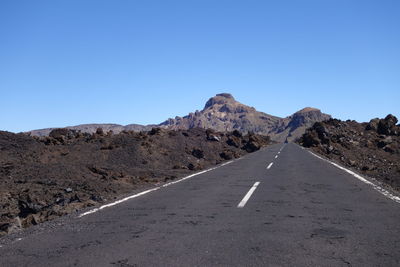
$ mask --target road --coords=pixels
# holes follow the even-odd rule
[[[46,224],[21,234],[19,239],[4,243],[0,249],[0,266],[400,266],[400,205],[381,194],[368,185],[294,144],[277,144],[246,156],[231,163],[183,181],[85,216],[64,219],[60,225]]]

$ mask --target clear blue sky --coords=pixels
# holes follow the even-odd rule
[[[400,1],[378,0],[374,1],[330,0],[257,1],[209,0],[159,1],[97,0],[33,1],[5,0],[0,2],[0,129],[17,132],[41,128],[91,123],[147,124],[161,122],[169,117],[181,116],[203,107],[208,98],[220,92],[230,92],[240,101],[272,115],[286,116],[306,106],[317,107],[337,118],[364,121],[392,113],[400,118]]]

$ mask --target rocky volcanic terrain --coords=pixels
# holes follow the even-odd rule
[[[297,141],[302,145],[310,148],[314,151],[351,168],[366,176],[372,177],[396,190],[400,190],[400,127],[397,123],[397,118],[389,114],[386,118],[382,119],[375,118],[368,123],[358,123],[355,121],[341,121],[336,119],[332,119],[324,122],[317,122]]]
[[[167,129],[184,130],[200,127],[206,129],[210,128],[221,132],[237,130],[245,134],[249,132],[270,136],[272,140],[280,142],[287,140],[292,141],[301,136],[307,128],[312,126],[315,122],[327,120],[332,116],[323,113],[319,110],[314,108],[305,108],[285,118],[276,117],[259,111],[253,108],[236,101],[231,94],[223,93],[209,99],[202,111],[196,111],[184,117],[177,117],[169,119],[158,125],[149,125],[145,126],[141,125],[133,124],[125,126],[114,124],[89,124],[67,127],[67,128],[89,133],[94,133],[99,126],[107,131],[112,130],[115,134],[124,131],[146,131],[156,126]],[[37,130],[29,132],[35,136],[45,136],[49,134],[52,128]]]
[[[197,128],[188,130],[171,131],[155,128],[148,132],[123,131],[119,134],[105,133],[99,128],[96,133],[91,134],[65,129],[53,130],[48,137],[31,137],[26,135],[0,131],[0,236],[86,207],[96,205],[138,189],[165,182],[228,160],[239,157],[247,153],[255,151],[269,143],[268,137],[251,134],[243,136],[240,132],[220,133]]]

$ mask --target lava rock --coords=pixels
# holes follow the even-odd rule
[[[97,128],[96,130],[96,134],[98,135],[102,135],[100,136],[104,135],[104,132],[102,128]]]
[[[379,118],[375,118],[371,120],[370,121],[366,127],[366,131],[367,130],[377,131],[379,122],[380,120]]]
[[[227,144],[231,146],[233,146],[237,148],[239,148],[241,144],[241,142],[240,138],[234,135],[235,136],[230,136],[227,141]]]
[[[220,157],[226,160],[230,160],[234,158],[234,156],[232,152],[230,151],[225,151],[221,153],[220,152]]]
[[[195,157],[199,159],[204,158],[204,151],[200,149],[195,149],[197,148],[193,149],[191,154]]]
[[[261,147],[259,143],[254,141],[250,141],[246,143],[243,147],[243,149],[249,153],[254,152],[260,149]]]
[[[377,131],[379,134],[390,135],[397,135],[397,129],[396,124],[398,121],[396,117],[390,114],[386,116],[385,119],[379,121],[377,129]]]

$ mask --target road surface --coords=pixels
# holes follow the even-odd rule
[[[278,144],[248,155],[229,164],[127,201],[82,217],[64,218],[60,224],[48,223],[15,236],[13,241],[0,241],[0,266],[400,266],[400,205],[381,194],[368,185],[294,144]]]

